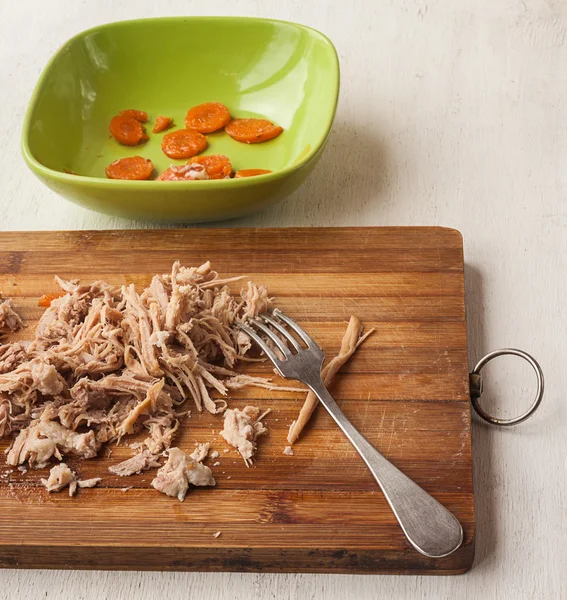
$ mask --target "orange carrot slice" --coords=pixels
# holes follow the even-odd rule
[[[106,174],[109,179],[136,180],[147,180],[151,175],[154,169],[152,161],[139,156],[135,156],[119,159],[113,162],[106,168]]]
[[[131,117],[141,122],[148,122],[148,116],[147,112],[134,109],[128,109],[126,110],[121,110],[119,114],[129,117]]]
[[[53,300],[63,296],[67,292],[58,292],[60,293],[55,293],[45,294],[40,297],[38,301],[38,306],[46,308],[48,308]]]
[[[272,170],[258,169],[243,169],[245,170],[240,170],[235,173],[234,178],[241,178],[257,176],[272,173]]]
[[[208,155],[206,156],[198,156],[190,159],[187,165],[197,164],[202,165],[205,169],[209,179],[221,179],[230,178],[232,171],[232,166],[229,159],[225,156],[221,155]]]
[[[258,143],[270,140],[276,137],[282,133],[283,128],[274,124],[269,121],[264,119],[245,118],[232,120],[225,128],[228,135],[237,141],[245,143]]]
[[[225,127],[231,120],[230,114],[228,108],[223,104],[216,102],[206,102],[190,109],[185,118],[185,124],[187,128],[203,133],[211,133]]]
[[[172,118],[165,116],[159,116],[156,118],[156,122],[152,131],[152,133],[158,133],[163,131],[167,129],[171,126],[172,122]]]
[[[130,116],[122,115],[117,115],[110,121],[110,132],[115,139],[123,145],[131,146],[135,145],[150,138],[145,134],[144,129],[140,121]]]
[[[207,146],[207,140],[202,134],[196,131],[187,129],[181,129],[165,134],[162,140],[161,146],[164,153],[169,157],[175,159],[179,159],[190,158],[205,150]]]

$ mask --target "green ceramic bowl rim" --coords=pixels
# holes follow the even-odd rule
[[[324,133],[301,160],[289,167],[258,177],[216,180],[212,181],[160,182],[160,188],[186,186],[190,188],[220,188],[233,185],[249,186],[284,178],[289,174],[300,169],[310,162],[324,144],[330,133],[337,107],[340,83],[340,70],[337,52],[333,43],[325,34],[311,27],[289,21],[256,17],[182,16],[147,18],[111,22],[93,27],[80,32],[69,39],[54,53],[42,71],[32,93],[26,112],[22,131],[21,148],[25,161],[32,170],[38,174],[65,183],[86,184],[101,188],[120,186],[131,189],[145,189],[153,180],[144,181],[114,180],[63,173],[46,167],[33,156],[28,144],[31,125],[31,117],[44,81],[61,53],[74,41],[90,33],[128,23],[189,20],[194,21],[214,21],[219,22],[252,21],[290,25],[315,34],[321,38],[332,51],[334,95],[332,109],[329,113]]]

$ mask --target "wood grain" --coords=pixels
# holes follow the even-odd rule
[[[354,313],[376,331],[341,372],[332,391],[353,423],[378,449],[456,514],[465,529],[465,544],[454,554],[441,560],[427,559],[412,549],[360,458],[324,411],[319,409],[290,456],[282,455],[287,429],[302,404],[303,394],[247,389],[233,394],[230,404],[237,407],[250,403],[273,410],[267,419],[270,434],[260,445],[256,467],[249,469],[220,437],[221,418],[194,412],[185,422],[175,443],[188,450],[197,442],[209,441],[220,453],[216,489],[194,489],[182,504],[148,488],[152,472],[123,479],[110,474],[106,467],[130,456],[131,450],[120,446],[92,461],[70,461],[82,477],[103,476],[102,485],[70,499],[64,494],[49,494],[38,485],[46,470],[23,473],[14,469],[0,485],[0,561],[3,566],[144,569],[348,572],[395,572],[458,573],[469,569],[474,555],[474,523],[462,245],[459,232],[440,228],[360,228],[348,229],[227,230],[0,234],[0,287],[22,310],[28,328],[17,337],[27,337],[40,313],[36,298],[54,289],[53,275],[146,284],[154,273],[167,271],[175,259],[193,265],[210,258],[220,274],[251,274],[259,282],[269,284],[280,306],[305,326],[331,356],[337,350],[347,318]],[[247,365],[245,372],[271,374],[269,364]]]

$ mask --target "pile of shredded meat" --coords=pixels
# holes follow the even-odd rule
[[[49,492],[57,492],[67,487],[71,496],[81,487],[94,487],[101,479],[80,480],[63,461],[65,457],[87,459],[97,456],[104,445],[147,430],[144,441],[131,444],[139,452],[108,470],[122,478],[154,468],[160,468],[151,485],[159,491],[183,501],[190,486],[212,486],[216,483],[209,467],[201,463],[206,457],[218,458],[219,452],[211,452],[209,442],[198,444],[191,454],[171,447],[182,416],[190,412],[182,405],[190,398],[199,412],[224,413],[223,438],[239,452],[248,467],[253,462],[258,438],[267,432],[260,409],[253,406],[229,409],[225,400],[230,390],[250,386],[300,392],[303,388],[276,386],[269,379],[240,374],[235,370],[240,362],[259,359],[248,356],[252,341],[237,325],[266,311],[271,302],[265,287],[249,282],[237,297],[226,284],[243,278],[221,279],[208,262],[190,269],[175,262],[169,274],[154,276],[149,286],[139,293],[133,285],[114,286],[102,281],[87,284],[55,278],[63,293],[54,299],[39,321],[33,340],[0,344],[0,438],[15,437],[7,453],[6,464],[22,468],[44,468],[59,460],[43,483]],[[372,331],[363,334],[362,323],[352,316],[337,356],[322,370],[326,385]],[[0,339],[24,326],[10,299],[0,297]],[[292,424],[288,439],[290,445],[296,440],[317,405],[316,397],[310,392],[297,420]],[[283,454],[294,455],[291,446],[286,446]],[[159,458],[167,455],[167,461],[162,467]]]
[[[270,380],[238,374],[234,369],[240,361],[255,360],[247,356],[252,341],[236,325],[265,311],[270,303],[266,288],[249,282],[237,297],[226,284],[242,278],[221,279],[208,262],[196,268],[186,268],[175,262],[170,274],[154,276],[149,286],[139,294],[133,284],[120,287],[99,281],[89,284],[55,278],[65,295],[53,300],[39,321],[33,341],[0,345],[0,436],[17,435],[7,457],[7,464],[43,468],[54,458],[60,461],[66,455],[89,459],[97,455],[102,445],[139,432],[145,426],[147,433],[137,456],[111,468],[117,475],[127,475],[158,466],[156,456],[171,446],[181,415],[188,413],[180,407],[190,397],[199,411],[223,412],[228,404],[224,399],[230,389],[250,385],[273,388]],[[9,300],[0,303],[0,331],[13,331],[22,325]]]

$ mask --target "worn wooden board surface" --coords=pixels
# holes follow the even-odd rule
[[[265,229],[10,233],[0,233],[0,289],[15,300],[27,323],[26,337],[40,314],[36,298],[55,289],[54,276],[146,285],[154,273],[167,271],[176,258],[191,266],[209,259],[222,275],[244,274],[268,286],[278,305],[304,325],[330,356],[336,353],[349,315],[355,314],[376,331],[340,373],[332,391],[349,418],[378,449],[457,515],[465,530],[465,545],[453,555],[439,560],[425,558],[410,547],[364,464],[324,411],[318,410],[291,457],[282,454],[287,430],[303,402],[302,394],[246,389],[233,394],[229,405],[242,407],[248,402],[273,411],[267,419],[270,435],[261,442],[256,466],[249,469],[219,436],[221,417],[194,413],[182,426],[176,444],[190,450],[196,442],[210,441],[221,454],[215,473],[217,488],[193,490],[182,504],[149,488],[152,472],[125,479],[111,475],[106,468],[132,454],[128,447],[116,447],[96,460],[73,463],[82,477],[103,476],[102,486],[70,498],[63,494],[49,494],[38,485],[46,471],[10,472],[0,485],[0,560],[3,566],[88,568],[275,571],[460,573],[471,567],[474,551],[474,520],[462,244],[459,232],[440,228],[342,228],[336,229]],[[245,372],[269,374],[269,364],[252,364]]]

